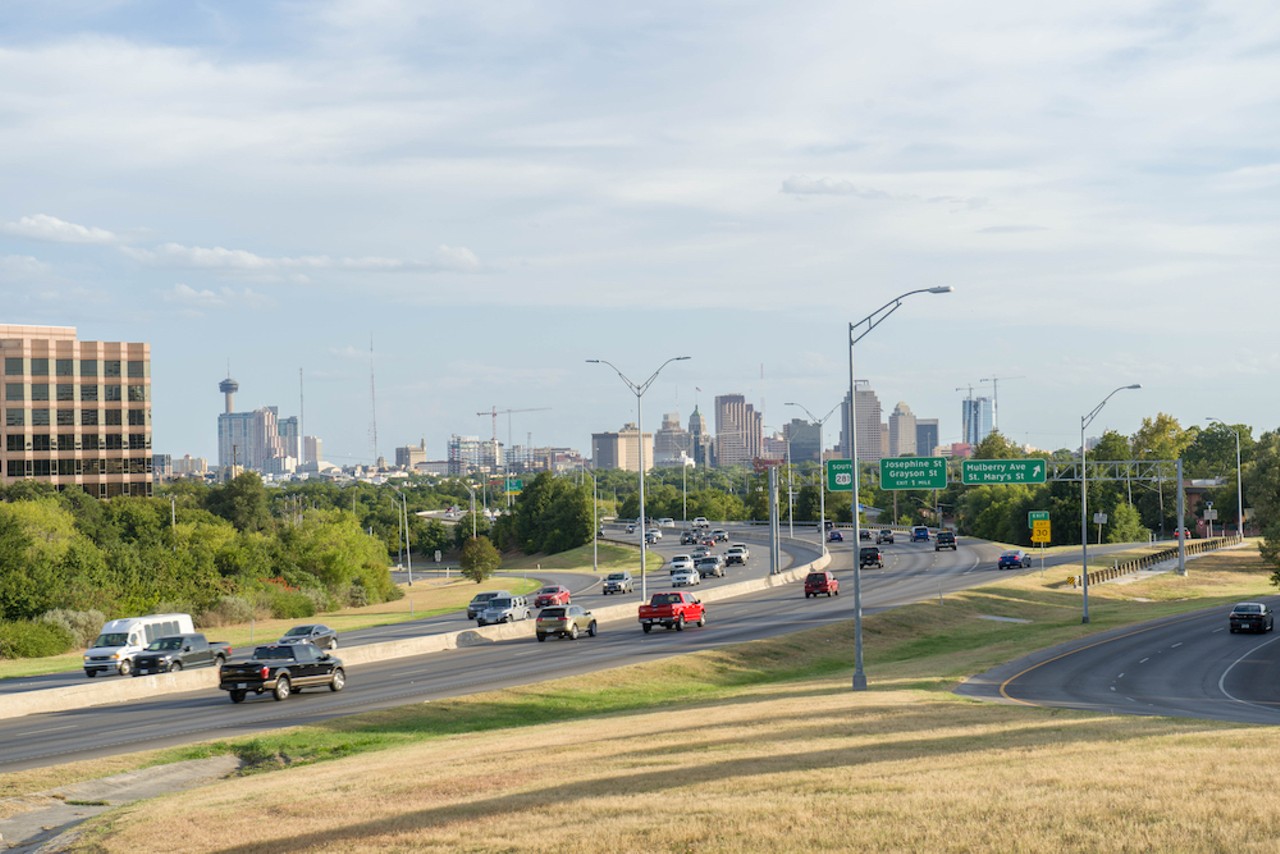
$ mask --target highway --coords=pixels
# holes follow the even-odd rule
[[[633,618],[603,623],[599,637],[537,643],[530,632],[528,639],[492,643],[352,668],[344,692],[308,691],[279,704],[265,695],[234,706],[219,689],[158,696],[146,700],[0,720],[0,773],[140,750],[250,734],[371,710],[495,690],[768,637],[852,619],[851,543],[833,544],[833,568],[842,580],[842,596],[806,599],[799,584],[754,593],[709,606],[707,627],[643,635]],[[872,612],[990,582],[1003,574],[994,569],[999,546],[962,539],[958,551],[935,552],[931,543],[885,545],[886,567],[863,571],[864,612]],[[751,571],[758,574],[768,566],[763,547],[752,548]],[[587,592],[581,601],[614,604],[621,599]],[[453,616],[443,621],[425,621],[425,625],[460,627],[470,624]],[[592,587],[597,581],[576,576],[577,587]],[[679,547],[660,546],[661,551],[672,553]]]
[[[1189,717],[1258,724],[1280,725],[1280,634],[1232,634],[1228,628],[1229,606],[1222,606],[1101,633],[1044,650],[970,679],[957,689],[957,693],[991,700],[1110,713]],[[1277,607],[1280,596],[1259,599]]]

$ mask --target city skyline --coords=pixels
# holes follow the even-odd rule
[[[481,410],[547,409],[514,417],[514,436],[586,449],[591,433],[635,421],[636,400],[611,373],[583,361],[607,358],[637,382],[678,354],[644,397],[644,431],[658,430],[665,411],[712,413],[715,394],[743,393],[773,427],[792,419],[784,400],[824,413],[848,393],[848,326],[907,290],[952,284],[955,293],[915,297],[857,346],[857,379],[870,379],[888,410],[898,399],[941,420],[941,443],[959,440],[960,385],[997,396],[985,379],[1003,375],[994,416],[1010,440],[1052,449],[1076,446],[1080,419],[1114,386],[1141,383],[1141,392],[1116,398],[1092,428],[1130,433],[1161,411],[1191,426],[1210,414],[1263,431],[1280,426],[1272,401],[1256,391],[1280,369],[1269,321],[1279,308],[1275,154],[1257,141],[1275,138],[1274,87],[1280,24],[1266,3],[1171,8],[1136,0],[1043,6],[991,0],[919,15],[862,4],[614,7],[583,2],[456,9],[391,0],[366,9],[339,2],[216,5],[124,0],[106,4],[10,4],[0,15],[0,67],[6,78],[0,209],[0,282],[10,324],[73,326],[91,340],[151,342],[155,452],[217,459],[215,384],[229,373],[241,383],[239,410],[295,411],[304,372],[307,434],[325,438],[325,457],[338,464],[368,463],[424,436],[437,459],[449,433],[491,434]]]

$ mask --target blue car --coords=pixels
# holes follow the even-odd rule
[[[828,542],[843,542],[843,538],[842,533],[838,530],[834,529],[829,532],[828,537]]]
[[[1024,550],[1018,549],[1003,552],[998,559],[998,569],[1003,570],[1009,568],[1019,569],[1031,566],[1031,559]]]

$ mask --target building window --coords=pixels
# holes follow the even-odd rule
[[[31,401],[48,401],[50,398],[50,391],[48,383],[33,383],[31,386]]]
[[[6,383],[6,400],[13,401],[26,401],[25,383]]]
[[[58,409],[56,412],[56,424],[59,426],[75,426],[75,409]]]
[[[99,376],[99,364],[97,360],[93,359],[82,359],[80,362],[80,375],[83,377],[95,377]]]
[[[148,410],[132,409],[128,411],[127,423],[131,426],[146,426]]]
[[[101,450],[101,445],[100,438],[98,434],[85,433],[82,438],[82,445],[84,450]]]
[[[81,461],[73,459],[61,459],[57,461],[57,474],[61,476],[71,476],[78,475],[82,473]]]
[[[5,374],[9,376],[23,376],[25,373],[25,360],[21,357],[5,357]]]
[[[122,426],[122,414],[120,409],[110,409],[105,411],[105,417],[104,424],[107,426]]]
[[[57,437],[57,450],[62,451],[69,451],[76,450],[78,446],[75,434],[59,434]]]
[[[93,402],[99,400],[99,386],[96,384],[82,384],[80,388],[81,401],[88,401]]]
[[[50,411],[47,409],[31,409],[32,418],[31,422],[33,426],[50,426]]]
[[[146,402],[146,386],[142,385],[128,385],[128,400],[131,402]]]
[[[129,436],[130,447],[135,450],[150,449],[150,442],[145,434],[131,433]]]
[[[37,477],[47,477],[51,476],[51,460],[47,459],[33,460],[32,476]]]
[[[99,423],[99,410],[95,409],[85,409],[81,411],[81,424],[84,426],[97,426]]]
[[[57,359],[55,366],[56,376],[74,376],[74,360],[70,359]]]
[[[75,401],[75,388],[74,384],[66,383],[59,383],[56,387],[56,399],[59,401]]]
[[[20,452],[25,450],[26,440],[25,435],[20,433],[11,433],[6,436],[6,449],[10,452]]]
[[[141,360],[129,360],[127,363],[127,375],[131,378],[144,378],[146,375],[146,362]]]
[[[12,427],[17,426],[25,426],[26,421],[24,409],[10,408],[6,410],[6,426]]]
[[[105,448],[107,450],[123,450],[123,437],[119,434],[107,434],[105,438],[106,439]]]
[[[31,358],[31,372],[32,376],[49,376],[49,358]]]
[[[122,401],[122,387],[118,385],[106,385],[103,390],[104,392],[104,400],[109,401]]]
[[[108,475],[120,475],[124,474],[124,459],[109,459],[105,460],[105,473]]]
[[[32,450],[37,451],[47,451],[51,450],[50,438],[50,434],[34,434],[32,437]]]
[[[110,377],[121,377],[121,360],[104,360],[103,365],[103,376]]]
[[[32,460],[8,460],[7,476],[14,478],[28,477],[32,476]]]

